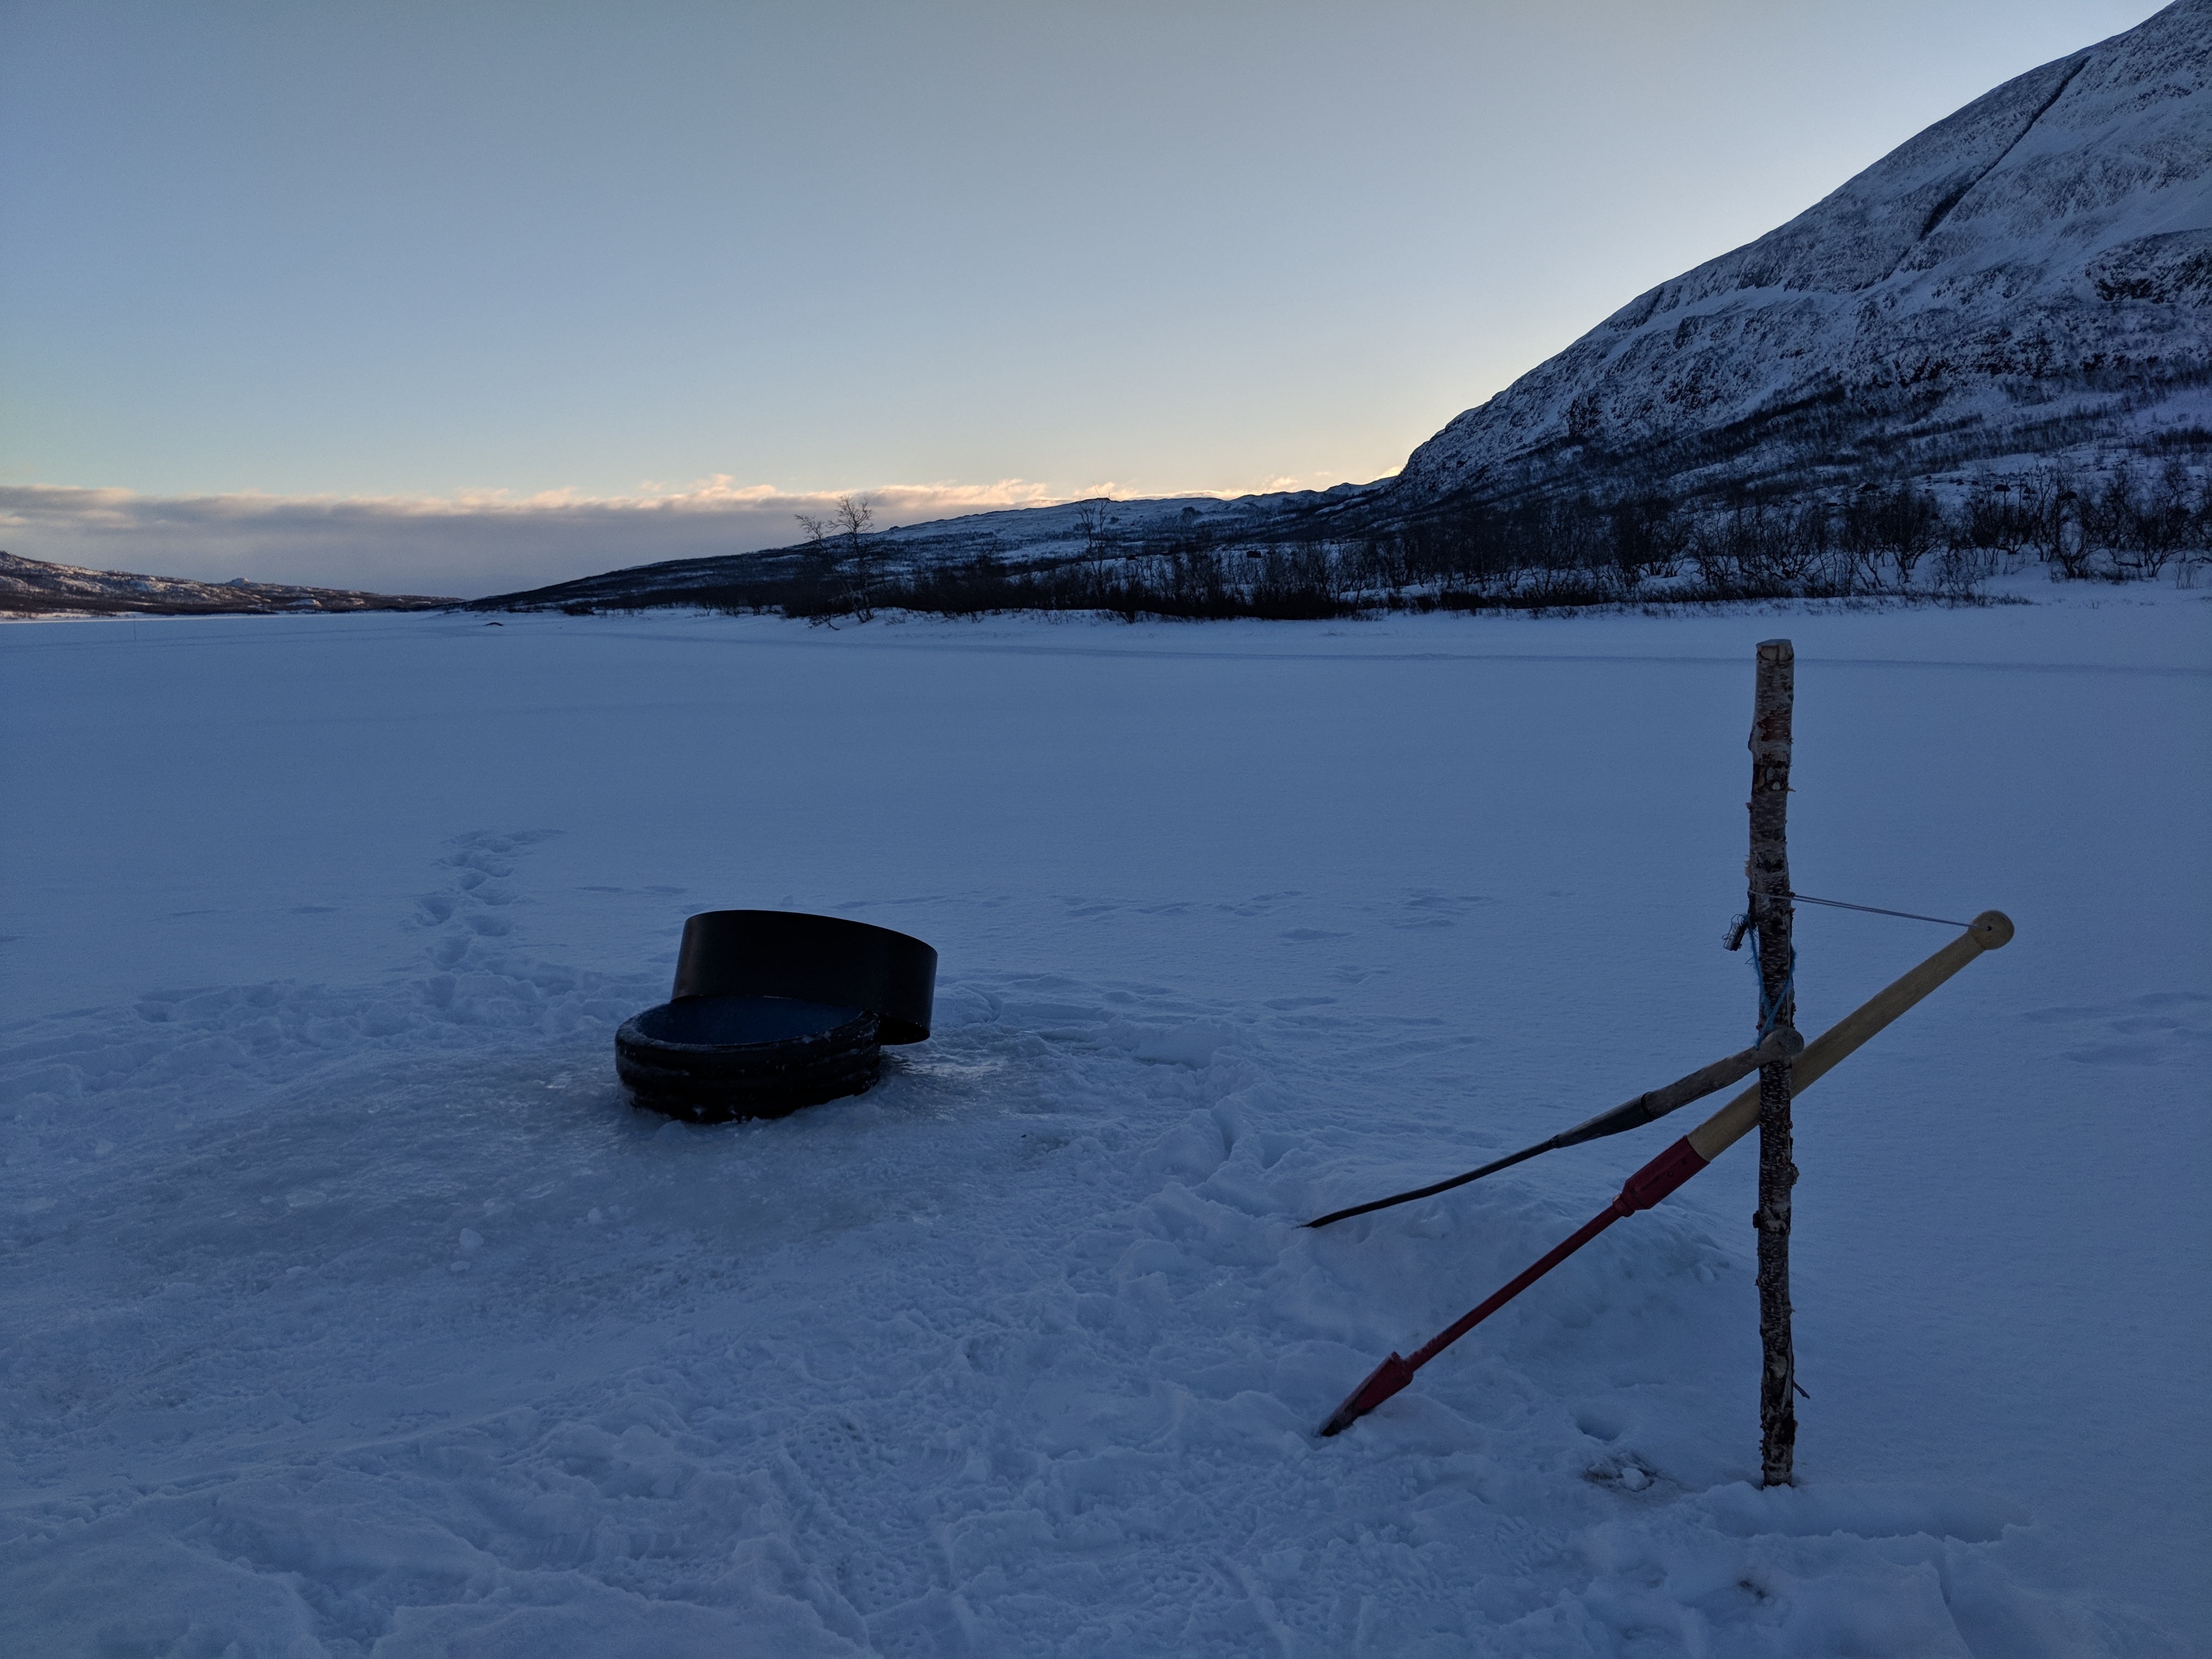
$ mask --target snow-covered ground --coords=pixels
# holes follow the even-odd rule
[[[2038,588],[2035,607],[1679,617],[1429,618],[1325,626],[885,623],[836,631],[764,619],[381,617],[24,624],[0,632],[1,1035],[0,1650],[28,1656],[1434,1655],[2168,1655],[2206,1650],[2208,1058],[2211,1058],[2212,604],[2191,592]],[[1752,975],[1718,941],[1741,896],[1752,644],[1778,634],[1799,648],[1795,872],[1801,891],[1951,916],[2002,907],[2021,930],[1803,1098],[1796,1248],[1802,1486],[1757,1490],[1750,1148],[1605,1236],[1340,1439],[1313,1430],[1386,1351],[1420,1341],[1580,1222],[1702,1111],[1317,1235],[1304,1217],[1462,1169],[1721,1055],[1752,1035]],[[942,952],[937,1036],[895,1055],[876,1091],[771,1124],[697,1129],[633,1114],[611,1074],[614,1025],[664,994],[685,915],[762,903],[840,912],[917,933]],[[1801,910],[1801,1024],[1814,1032],[1952,935],[1926,924]]]

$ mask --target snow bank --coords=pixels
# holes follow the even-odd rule
[[[380,617],[21,627],[0,651],[6,768],[0,1199],[0,1648],[49,1655],[2176,1654],[2205,1640],[2201,1182],[2205,1166],[2208,606],[2172,594],[1969,611],[1272,626],[885,625],[832,632],[760,620]],[[1751,976],[1717,939],[1739,897],[1750,643],[1784,632],[1800,651],[1796,874],[1804,891],[1954,915],[2002,906],[2021,932],[1806,1097],[1797,1254],[1804,1486],[1758,1491],[1748,1157],[1605,1237],[1339,1440],[1313,1428],[1385,1351],[1420,1340],[1591,1213],[1672,1129],[1556,1155],[1468,1189],[1313,1234],[1304,1216],[1460,1169],[1712,1058],[1746,1039]],[[939,1030],[868,1095],[772,1123],[702,1130],[632,1114],[611,1077],[614,1025],[664,993],[685,913],[757,902],[839,911],[918,933],[943,953]],[[1945,939],[1940,928],[1804,912],[1803,1023],[1815,1030]]]

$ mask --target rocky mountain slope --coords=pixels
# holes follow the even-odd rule
[[[1562,488],[1657,488],[1676,496],[1786,475],[1837,479],[1863,472],[1922,477],[1966,465],[2204,442],[2212,405],[2212,0],[2180,0],[2133,30],[2010,81],[1909,141],[1784,227],[1644,294],[1488,402],[1460,416],[1414,453],[1390,494],[1402,506],[1455,495],[1492,499]]]
[[[33,560],[0,552],[0,617],[248,614],[429,610],[456,605],[458,600],[428,596],[396,595],[235,580],[217,584],[174,578],[98,570]]]
[[[2179,0],[2136,28],[2010,81],[1910,140],[1780,228],[1652,289],[1419,447],[1396,478],[1302,495],[1102,502],[1010,510],[908,527],[868,538],[879,575],[988,558],[1012,568],[1051,566],[1144,549],[1155,553],[1373,538],[1425,522],[1459,526],[1526,504],[1579,497],[1595,507],[1662,501],[1692,518],[1744,493],[1832,501],[1848,488],[2013,477],[2055,463],[2078,474],[2114,461],[2212,461],[2212,0]],[[684,592],[756,599],[808,569],[804,549],[644,567],[478,604],[665,603]]]

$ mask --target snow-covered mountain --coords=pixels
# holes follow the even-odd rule
[[[2179,0],[2133,30],[2015,78],[1921,133],[1780,228],[1645,293],[1486,403],[1461,415],[1414,453],[1390,494],[1401,507],[1454,495],[1490,499],[1564,485],[1610,490],[1650,484],[1677,496],[1723,483],[1807,471],[1830,477],[1868,468],[1908,477],[2010,458],[2153,447],[2185,432],[2205,441],[2212,382],[2212,0]]]
[[[99,570],[33,560],[0,551],[0,617],[207,614],[428,610],[459,604],[458,600],[428,596],[397,595],[234,580],[219,584],[175,578]]]
[[[988,513],[872,536],[866,552],[892,575],[988,556],[1010,568],[1046,566],[1133,549],[1232,548],[1366,535],[1437,516],[1548,496],[1661,499],[1696,514],[1746,485],[1798,495],[1848,483],[1915,482],[2131,457],[2206,460],[2212,444],[2212,0],[2179,0],[2134,29],[2015,78],[1921,133],[1778,230],[1652,289],[1421,446],[1396,477],[1323,492],[1075,503]],[[754,599],[805,569],[805,549],[641,566],[478,605],[667,603],[686,593]]]

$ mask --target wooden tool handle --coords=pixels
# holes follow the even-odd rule
[[[1990,910],[1978,915],[1964,933],[1902,976],[1808,1044],[1792,1065],[1791,1091],[1793,1099],[1860,1046],[1983,952],[2002,947],[2014,938],[2014,923],[2000,911]],[[1759,1121],[1759,1089],[1754,1085],[1737,1096],[1686,1137],[1692,1148],[1708,1162],[1753,1129]]]
[[[1565,1148],[1646,1125],[1689,1103],[1711,1094],[1764,1066],[1793,1059],[1805,1049],[1805,1043],[1795,1030],[1784,1025],[1768,1034],[1761,1044],[1711,1064],[1659,1090],[1653,1090],[1560,1133],[1544,1145],[1545,1149]]]

